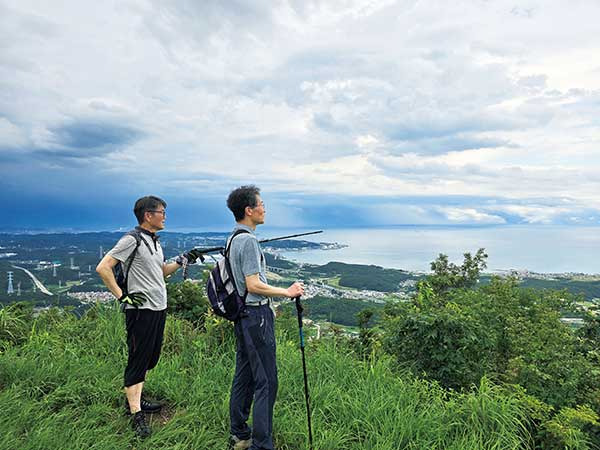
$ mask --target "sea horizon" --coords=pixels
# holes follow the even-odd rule
[[[459,263],[463,260],[463,254],[467,252],[473,254],[483,247],[488,255],[486,272],[500,272],[512,270],[551,274],[568,273],[600,274],[600,265],[597,261],[597,253],[600,246],[600,235],[598,226],[533,225],[496,225],[492,226],[423,226],[344,228],[329,229],[309,240],[324,242],[334,242],[349,246],[341,249],[325,250],[307,250],[292,252],[280,252],[283,257],[302,263],[323,264],[332,261],[360,264],[372,264],[384,267],[429,273],[431,263],[441,254],[446,254],[452,262]]]
[[[485,224],[416,224],[353,225],[324,227],[314,226],[283,226],[261,225],[256,229],[260,233],[283,230],[287,232],[291,230],[296,233],[315,230],[356,230],[379,229],[409,229],[413,228],[436,229],[492,229],[499,228],[503,229],[516,228],[539,228],[544,229],[559,228],[570,229],[593,228],[600,228],[600,224],[549,224],[539,223],[529,224],[525,223]],[[66,234],[114,232],[125,232],[135,227],[135,222],[127,225],[113,226],[71,227],[0,227],[0,234]],[[167,226],[159,232],[166,233],[225,233],[231,231],[236,224],[233,222],[229,225],[206,227],[171,227]]]
[[[534,224],[504,225],[483,225],[433,224],[415,225],[404,224],[391,226],[347,227],[324,228],[322,233],[304,238],[310,241],[342,244],[346,247],[328,250],[311,250],[279,252],[281,256],[300,263],[323,264],[333,261],[355,264],[377,265],[383,267],[428,273],[432,261],[441,253],[446,254],[455,263],[461,262],[465,251],[473,254],[480,248],[484,248],[489,256],[486,272],[498,272],[510,270],[528,271],[542,273],[574,273],[599,274],[600,270],[596,254],[600,244],[599,226]],[[1,234],[72,234],[102,232],[125,232],[134,225],[116,228],[76,230],[70,229],[0,230]],[[264,225],[257,228],[257,234],[261,239],[319,230],[317,227],[276,227]],[[225,227],[165,228],[164,233],[228,233],[234,224],[229,228]]]

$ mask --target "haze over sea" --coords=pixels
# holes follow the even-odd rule
[[[526,269],[531,271],[547,273],[580,272],[593,274],[600,273],[600,260],[598,253],[600,246],[600,227],[537,226],[519,226],[475,227],[456,227],[408,226],[389,228],[326,229],[321,235],[307,237],[311,240],[347,244],[347,248],[332,250],[315,250],[281,253],[287,258],[306,263],[324,264],[330,261],[364,264],[373,264],[385,267],[419,271],[429,271],[431,262],[441,253],[447,254],[453,262],[461,261],[463,252],[475,253],[482,246],[488,254],[488,270],[493,271],[509,269]],[[266,238],[275,235],[273,229],[259,233]],[[276,230],[285,233],[299,232],[303,230]]]

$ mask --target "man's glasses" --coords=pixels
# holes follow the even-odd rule
[[[146,212],[157,213],[162,214],[164,218],[165,216],[166,218],[166,210],[149,210]]]

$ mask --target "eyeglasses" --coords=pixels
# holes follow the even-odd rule
[[[166,210],[149,210],[146,212],[157,213],[162,214],[164,218],[165,216],[166,218]]]
[[[264,201],[261,201],[260,203],[256,205],[251,207],[251,208],[255,208],[262,207],[264,208],[265,204]]]

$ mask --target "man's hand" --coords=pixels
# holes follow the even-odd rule
[[[118,300],[122,303],[132,306],[136,307],[136,308],[142,305],[146,299],[145,298],[142,294],[130,293],[132,294],[123,294]]]
[[[295,298],[304,295],[304,286],[302,282],[296,282],[291,285],[291,286],[287,288],[288,297],[291,298]]]
[[[181,265],[184,265],[184,259],[187,260],[187,264],[194,264],[199,257],[202,262],[204,262],[204,258],[201,252],[197,249],[193,249],[177,257],[176,262]]]

